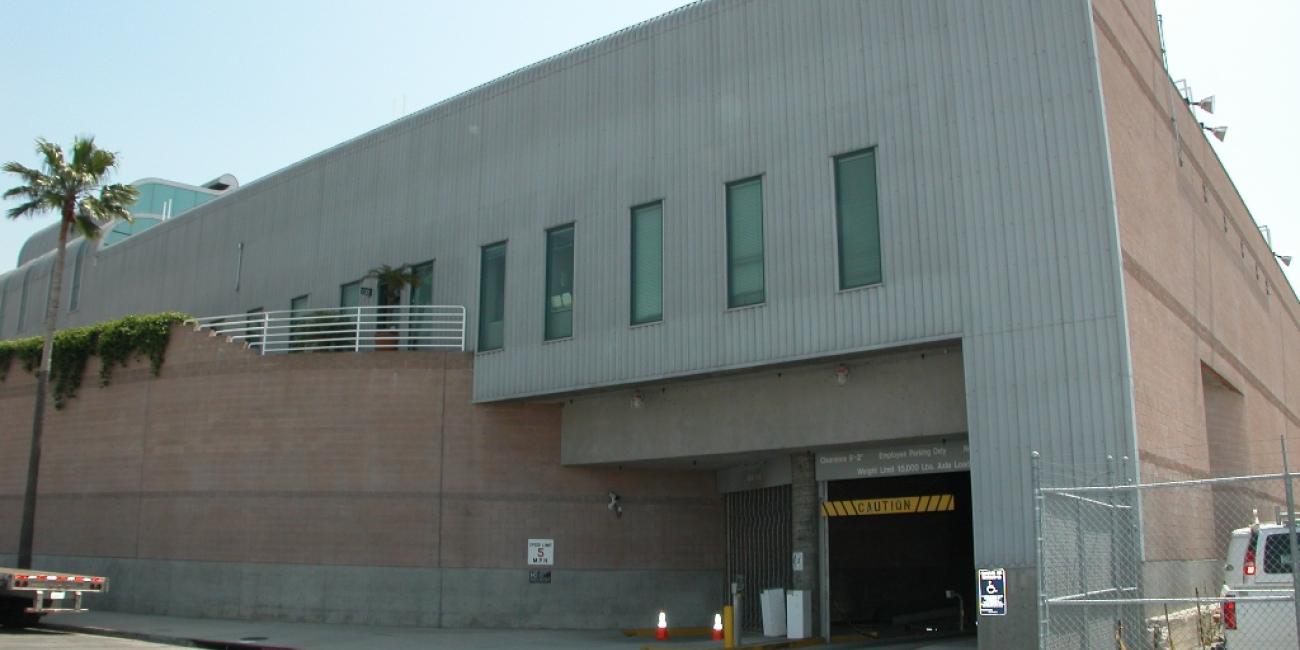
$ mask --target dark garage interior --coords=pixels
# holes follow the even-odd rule
[[[861,505],[868,514],[853,512],[828,517],[830,616],[833,633],[856,633],[883,638],[974,632],[976,575],[973,557],[973,528],[969,472],[834,481],[828,482],[828,502],[939,495],[938,511],[933,511],[936,499],[912,500],[927,512],[871,512],[879,502]],[[882,506],[888,511],[908,501],[898,500]],[[961,598],[949,598],[950,590]]]

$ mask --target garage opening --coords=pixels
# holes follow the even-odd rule
[[[874,638],[899,638],[974,633],[976,580],[973,553],[973,527],[969,471],[909,476],[828,481],[827,500],[821,506],[827,522],[830,621],[833,635],[855,633]]]

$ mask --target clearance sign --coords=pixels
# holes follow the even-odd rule
[[[955,511],[955,500],[953,494],[939,494],[875,499],[829,501],[822,502],[822,516],[827,517],[906,514]]]

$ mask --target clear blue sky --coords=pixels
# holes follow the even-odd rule
[[[1,0],[0,31],[8,55],[0,60],[0,159],[36,164],[31,142],[40,135],[66,144],[74,134],[94,134],[100,145],[122,153],[121,181],[155,176],[197,184],[229,171],[245,183],[396,118],[403,108],[409,113],[523,66],[684,4],[684,0],[443,0],[346,2],[307,0],[193,2]],[[1300,1],[1276,0],[1225,3],[1218,0],[1162,0],[1172,75],[1189,79],[1198,95],[1216,94],[1220,111],[1206,120],[1230,126],[1228,141],[1215,146],[1258,221],[1272,227],[1275,250],[1298,257],[1289,277],[1300,280],[1300,216],[1293,193],[1300,175],[1300,123],[1290,115],[1300,107],[1300,84],[1294,83],[1300,45],[1291,32],[1300,21]],[[51,221],[47,218],[0,223],[0,272],[14,267],[19,247],[30,233]]]
[[[403,104],[407,114],[529,64],[688,3],[684,0],[477,0],[378,0],[345,2],[328,0],[106,1],[0,0],[0,33],[7,55],[0,58],[0,160],[37,165],[32,143],[37,136],[67,144],[75,134],[93,134],[100,145],[121,154],[120,182],[152,176],[199,184],[228,171],[245,183],[397,118]],[[0,223],[0,272],[14,268],[22,242],[54,217]],[[14,186],[12,176],[2,175],[0,188]]]

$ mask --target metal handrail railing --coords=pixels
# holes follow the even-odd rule
[[[464,351],[466,310],[463,306],[435,305],[394,305],[270,311],[195,318],[188,321],[197,327],[245,344],[263,354],[314,351],[346,351],[448,349]]]

